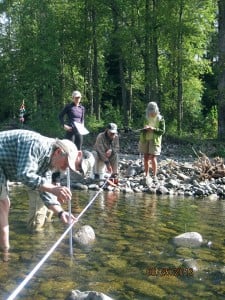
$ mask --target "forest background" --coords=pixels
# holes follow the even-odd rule
[[[225,139],[225,1],[203,0],[51,0],[0,0],[0,99],[1,103],[0,114],[0,129],[13,122],[19,123],[19,108],[24,101],[26,111],[24,124],[41,133],[50,136],[62,136],[63,130],[59,123],[58,114],[65,104],[70,102],[73,89],[82,92],[82,102],[86,110],[85,124],[91,132],[97,132],[109,122],[116,122],[121,129],[137,129],[143,126],[146,106],[149,101],[157,101],[166,123],[166,134],[175,137],[201,139],[217,139],[221,141]]]

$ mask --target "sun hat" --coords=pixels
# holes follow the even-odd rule
[[[68,162],[70,169],[71,169],[75,172],[77,171],[75,167],[75,162],[77,157],[78,151],[76,146],[72,141],[65,139],[59,140],[61,139],[56,139],[56,141],[55,145],[60,148],[67,154],[68,158]]]
[[[85,175],[89,172],[91,171],[94,166],[95,162],[95,160],[94,156],[91,152],[87,151],[84,150],[83,153],[83,158],[81,162],[81,167],[84,175]]]
[[[79,98],[77,97],[81,98],[81,93],[78,91],[73,91],[72,96],[73,97]]]
[[[108,132],[115,133],[116,135],[117,131],[117,125],[114,123],[109,123],[107,127],[107,129],[110,131]]]

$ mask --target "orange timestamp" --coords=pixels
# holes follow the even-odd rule
[[[165,267],[148,267],[146,270],[147,277],[148,276],[162,276],[160,277],[167,276],[171,276],[180,277],[185,276],[190,277],[194,275],[194,273],[193,268],[175,267],[177,268]]]

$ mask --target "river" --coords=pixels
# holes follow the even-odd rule
[[[108,192],[102,192],[74,227],[73,232],[78,225],[90,225],[95,229],[96,241],[88,247],[84,248],[73,243],[73,256],[71,257],[69,249],[69,240],[67,236],[53,253],[38,270],[17,296],[16,300],[64,300],[70,290],[75,289],[82,291],[88,291],[93,290],[101,292],[116,300],[185,299],[225,299],[225,200],[218,200],[214,201],[206,199],[180,198],[168,196],[164,197],[147,194],[127,194]],[[11,249],[10,260],[6,262],[0,262],[0,299],[6,300],[11,294],[33,269],[61,236],[66,229],[55,216],[53,222],[46,225],[45,231],[37,234],[28,234],[26,230],[26,221],[28,206],[28,197],[22,185],[11,189],[10,233]],[[175,236],[188,231],[195,231],[200,233],[203,237],[205,244],[198,248],[192,248],[176,247],[172,241]],[[95,191],[81,192],[73,191],[72,210],[75,215],[79,214],[96,193]],[[192,263],[189,267],[184,263],[184,259]]]

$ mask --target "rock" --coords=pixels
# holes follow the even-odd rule
[[[67,300],[113,300],[113,299],[102,293],[101,293],[94,291],[88,291],[82,292],[78,290],[72,290],[69,295],[64,299]]]
[[[74,241],[78,243],[79,245],[84,246],[91,244],[95,241],[95,233],[92,227],[88,225],[83,225],[76,233],[75,231],[74,237]]]
[[[199,233],[195,232],[187,232],[173,238],[173,241],[176,246],[180,247],[190,247],[188,248],[199,247],[203,243],[203,239],[201,235]]]
[[[133,189],[129,187],[125,186],[127,187],[122,188],[122,191],[124,194],[131,193],[131,194],[134,193]]]
[[[198,264],[196,260],[192,258],[188,258],[190,259],[184,259],[183,263],[186,267],[191,268],[192,268],[194,272],[198,271],[199,269],[199,268]]]
[[[216,194],[212,194],[208,196],[207,199],[211,201],[213,201],[218,200],[219,196]]]
[[[100,189],[99,185],[94,183],[95,184],[90,184],[88,187],[88,189],[93,190],[99,190]]]
[[[190,176],[188,176],[182,173],[177,172],[177,177],[185,182],[189,182],[191,180]]]
[[[79,183],[73,183],[71,184],[71,188],[78,190],[88,190],[88,186],[78,182]]]
[[[168,189],[164,186],[159,186],[156,192],[157,194],[166,195],[164,194],[169,194],[169,193]]]
[[[127,177],[134,176],[137,174],[136,168],[133,166],[131,165],[127,167],[126,174]]]
[[[177,188],[179,185],[178,181],[173,179],[170,179],[168,183],[166,185],[167,188]]]

